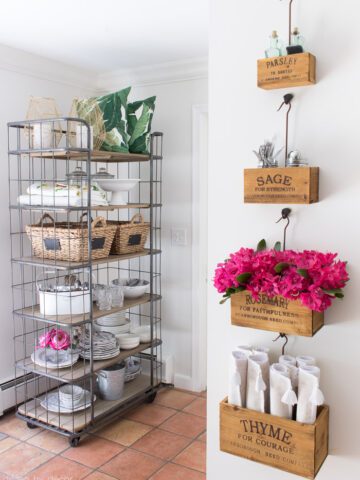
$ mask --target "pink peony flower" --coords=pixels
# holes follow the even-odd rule
[[[41,335],[38,340],[39,346],[35,348],[45,348],[49,346],[51,339],[53,330],[54,331],[55,331],[53,328],[52,330]]]
[[[65,331],[60,329],[61,330],[54,330],[54,334],[52,336],[50,341],[49,346],[55,350],[61,350],[66,349],[70,347],[70,338],[69,334]]]
[[[246,287],[257,301],[259,293],[264,293],[271,297],[275,295],[280,295],[292,300],[298,297],[304,305],[313,310],[322,311],[330,306],[335,295],[334,289],[338,293],[346,284],[349,278],[346,269],[346,262],[335,261],[337,254],[316,252],[312,250],[300,252],[289,250],[284,251],[264,250],[257,252],[251,249],[241,248],[238,252],[234,253],[223,263],[219,263],[215,271],[214,282],[215,288],[226,297],[241,290],[238,287]],[[280,270],[277,264],[282,264]],[[244,273],[249,275],[240,277]]]

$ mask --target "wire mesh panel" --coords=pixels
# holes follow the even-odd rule
[[[162,133],[152,133],[150,156],[91,150],[90,129],[84,120],[72,118],[71,117],[9,123],[9,193],[12,269],[14,336],[14,353],[17,382],[16,395],[19,416],[32,425],[42,426],[69,436],[71,445],[75,445],[81,433],[144,398],[152,398],[161,382],[161,233]]]

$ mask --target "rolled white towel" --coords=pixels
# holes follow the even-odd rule
[[[316,361],[314,357],[305,355],[301,355],[296,357],[297,367],[300,367],[306,365],[316,365]]]
[[[270,414],[289,419],[292,419],[293,413],[293,407],[297,402],[297,398],[292,386],[290,375],[290,369],[284,364],[276,363],[271,365],[270,370]]]
[[[231,355],[230,360],[229,390],[228,397],[228,403],[231,404],[242,407],[245,407],[246,403],[246,395],[247,373],[247,369],[248,359],[247,355],[242,352],[238,351],[234,351]]]
[[[298,369],[296,365],[296,358],[290,355],[281,355],[279,358],[279,363],[287,366],[290,372],[290,376],[293,390],[297,393],[298,379]]]
[[[253,350],[251,346],[245,345],[241,345],[236,347],[238,351],[239,351],[247,355],[248,356],[252,354],[253,352]]]
[[[317,406],[324,404],[324,397],[319,387],[320,375],[320,370],[317,366],[311,365],[304,365],[299,368],[298,402],[297,409],[297,415],[296,420],[307,424],[312,424],[315,422],[317,413]]]
[[[262,412],[269,412],[269,359],[266,353],[251,354],[248,359],[247,383],[246,404],[247,408]]]

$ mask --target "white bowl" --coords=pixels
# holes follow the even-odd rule
[[[149,287],[149,282],[145,280],[141,280],[143,283],[143,285],[132,286],[128,286],[127,283],[134,279],[128,278],[130,279],[116,279],[111,282],[114,285],[120,285],[123,287],[124,293],[124,297],[127,298],[138,298],[145,294],[148,291]]]
[[[127,205],[127,200],[125,194],[127,192],[133,188],[139,183],[140,179],[98,179],[98,178],[93,181],[98,183],[98,184],[103,190],[112,192],[112,197],[110,203],[112,205]]]
[[[74,404],[74,406],[80,403],[84,396],[84,389],[79,386],[73,385],[64,385],[59,388],[59,399],[61,404],[66,407],[71,408]]]
[[[123,349],[129,349],[136,348],[140,343],[140,338],[138,335],[130,334],[121,334],[117,336],[120,348]]]
[[[132,329],[131,328],[131,333],[132,333],[139,336],[140,338],[140,343],[147,343],[151,341],[151,331],[150,326],[139,326]]]

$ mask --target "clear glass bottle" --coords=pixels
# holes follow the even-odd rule
[[[301,36],[297,27],[294,27],[294,28],[291,35],[291,46],[298,46],[302,47],[303,51],[305,51],[304,49],[305,41],[304,37],[302,35]]]
[[[265,50],[265,56],[266,58],[270,58],[280,56],[284,55],[283,54],[283,43],[279,38],[277,34],[277,31],[274,30],[269,38],[270,40],[270,44],[269,48]]]

